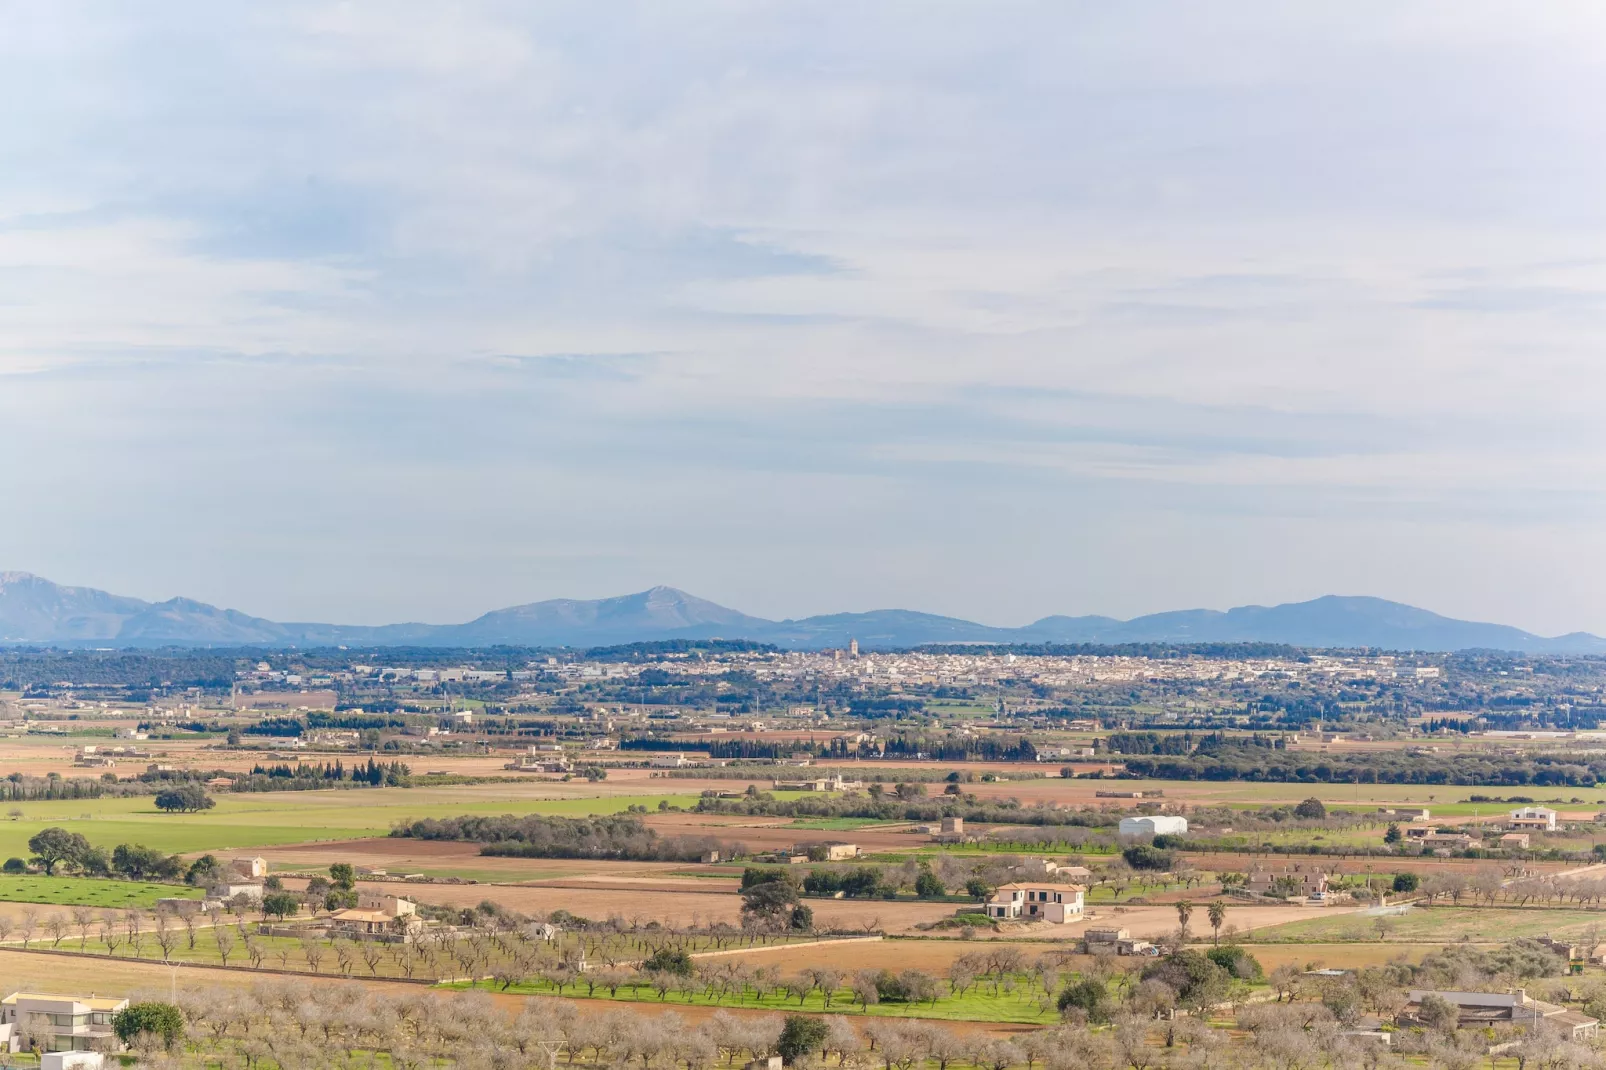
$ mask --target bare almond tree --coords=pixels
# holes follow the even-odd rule
[[[194,904],[178,909],[177,915],[184,927],[187,936],[188,948],[193,951],[196,946],[198,912]]]
[[[225,925],[214,926],[213,933],[219,955],[223,965],[227,966],[229,957],[235,948],[235,934],[233,929]]]
[[[66,916],[59,914],[51,914],[44,920],[44,927],[52,938],[52,947],[59,947],[60,942],[67,934],[70,928],[70,922]]]
[[[72,918],[79,931],[80,937],[80,951],[85,950],[89,932],[95,923],[95,914],[91,909],[85,906],[75,906],[72,910]]]
[[[124,916],[124,928],[128,944],[134,957],[140,957],[142,952],[144,915],[142,911],[137,909],[129,909]]]
[[[22,912],[21,921],[18,927],[18,933],[22,940],[23,948],[27,949],[31,940],[36,933],[39,921],[39,911],[33,907],[27,907]]]
[[[309,968],[314,974],[318,973],[325,956],[325,949],[319,940],[308,937],[301,940],[302,953]]]
[[[159,911],[155,914],[154,923],[154,938],[161,952],[163,961],[168,963],[171,959],[171,952],[177,941],[177,934],[172,925],[171,915],[166,911]]]
[[[342,974],[349,977],[352,968],[354,956],[351,942],[344,940],[335,940],[332,945],[339,969]]]
[[[119,919],[114,911],[107,910],[101,914],[99,922],[99,930],[102,943],[106,946],[109,954],[115,955],[117,948],[121,942],[121,934],[119,928]]]

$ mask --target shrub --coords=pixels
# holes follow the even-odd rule
[[[1417,891],[1420,882],[1417,874],[1408,872],[1396,874],[1393,881],[1393,890],[1397,893],[1407,893]]]
[[[154,801],[157,808],[169,812],[194,812],[215,807],[215,800],[198,785],[192,784],[180,788],[165,790],[157,794]]]
[[[1057,1006],[1062,1015],[1075,1008],[1086,1014],[1088,1022],[1096,1024],[1109,1020],[1109,995],[1103,982],[1090,977],[1068,985],[1058,996]]]
[[[5,861],[3,867],[3,872],[7,874],[23,874],[27,872],[27,864],[22,858],[12,857]]]
[[[274,915],[281,919],[297,912],[300,904],[300,897],[293,893],[280,891],[264,895],[261,906],[264,915]]]
[[[1327,813],[1325,805],[1319,798],[1309,797],[1297,805],[1293,811],[1295,817],[1305,820],[1325,820]]]
[[[694,964],[688,952],[682,948],[659,947],[644,963],[643,969],[650,972],[660,972],[682,977],[690,977],[694,971]]]
[[[805,1015],[788,1015],[775,1049],[787,1065],[791,1065],[824,1045],[829,1032],[827,1024],[821,1018]]]
[[[1123,858],[1132,869],[1151,871],[1168,871],[1174,866],[1174,855],[1169,851],[1150,845],[1134,845],[1123,850]]]
[[[170,1051],[184,1034],[185,1027],[183,1015],[175,1005],[163,1002],[142,1002],[132,1004],[115,1015],[112,1023],[115,1033],[123,1043],[133,1046],[145,1035],[159,1039]]]
[[[1264,974],[1262,965],[1248,952],[1241,947],[1228,945],[1211,948],[1204,953],[1208,959],[1237,978],[1253,982],[1261,980]]]

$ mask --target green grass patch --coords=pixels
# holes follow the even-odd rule
[[[606,988],[599,987],[590,995],[584,985],[570,985],[563,990],[562,996],[665,1007],[686,1006],[743,1008],[788,1013],[835,1013],[889,1017],[1042,1025],[1057,1023],[1059,1016],[1051,1001],[1045,1001],[1042,992],[1023,979],[1015,983],[1013,992],[1000,988],[996,994],[989,984],[980,984],[955,997],[943,983],[941,996],[933,1003],[882,1003],[860,1008],[846,987],[835,995],[828,1009],[821,992],[813,991],[802,1001],[783,993],[770,993],[760,997],[748,989],[739,996],[729,993],[718,999],[702,992],[668,992],[663,998],[649,986],[621,987],[616,996],[610,996]],[[515,984],[505,989],[496,982],[483,981],[476,983],[449,983],[438,987],[529,994],[558,995],[553,985],[540,980]]]
[[[62,876],[0,876],[0,901],[65,906],[83,906],[99,908],[151,908],[162,898],[200,899],[203,893],[200,889],[180,885]]]
[[[788,827],[792,828],[827,831],[841,831],[858,829],[871,825],[883,825],[887,823],[881,819],[867,818],[800,818],[792,821]]]
[[[28,856],[27,840],[45,827],[60,826],[83,834],[94,845],[110,849],[121,843],[136,843],[177,854],[385,836],[397,823],[427,816],[470,814],[547,814],[582,816],[618,813],[635,804],[655,811],[660,802],[690,807],[696,804],[697,795],[652,795],[549,799],[508,798],[506,785],[458,785],[429,788],[389,788],[263,793],[217,794],[215,808],[196,814],[169,814],[156,810],[151,796],[21,803],[22,819],[0,822],[0,858]]]

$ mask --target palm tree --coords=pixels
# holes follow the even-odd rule
[[[1176,903],[1176,910],[1179,921],[1179,927],[1182,941],[1186,942],[1188,935],[1188,927],[1190,918],[1193,911],[1193,904],[1184,900]]]
[[[1218,899],[1208,904],[1207,909],[1208,920],[1214,932],[1214,943],[1219,947],[1219,933],[1224,923],[1227,911],[1227,904],[1223,901]]]

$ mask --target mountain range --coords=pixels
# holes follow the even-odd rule
[[[1266,642],[1313,648],[1333,647],[1433,651],[1485,649],[1543,653],[1606,653],[1606,640],[1583,632],[1548,638],[1505,625],[1457,620],[1411,606],[1372,597],[1332,596],[1274,606],[1244,606],[1222,611],[1200,609],[1165,612],[1124,620],[1100,616],[1049,616],[1019,628],[995,627],[951,617],[904,610],[841,613],[775,621],[748,615],[667,586],[600,600],[555,599],[495,610],[466,623],[441,625],[415,623],[369,626],[277,622],[185,598],[153,603],[90,588],[62,586],[26,572],[0,572],[0,644],[78,647],[247,646],[380,646],[481,647],[486,646],[585,647],[653,640],[724,638],[769,642],[788,649],[844,648],[854,638],[867,649],[910,647],[934,643],[1177,643]]]

